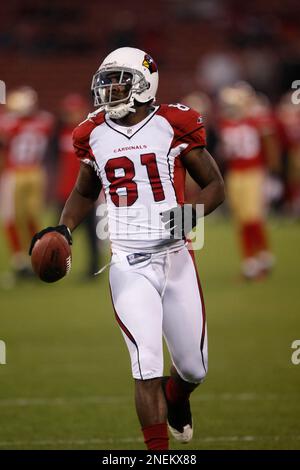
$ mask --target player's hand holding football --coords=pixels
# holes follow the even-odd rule
[[[31,258],[32,266],[34,271],[41,280],[48,283],[55,282],[61,279],[69,273],[71,268],[71,262],[72,256],[70,246],[72,243],[72,237],[69,228],[65,225],[61,225],[54,227],[48,227],[34,235],[29,251]]]
[[[162,212],[161,214],[161,219],[164,224],[166,230],[170,230],[170,238],[177,239],[184,239],[187,235],[197,224],[196,210],[190,205],[184,205],[182,206],[177,206]]]
[[[72,237],[70,229],[65,225],[59,225],[54,227],[50,226],[38,232],[33,236],[29,250],[29,255],[33,254],[32,253],[33,248],[36,242],[42,238],[46,233],[57,232],[61,234],[65,237],[69,244],[70,245],[72,245]]]

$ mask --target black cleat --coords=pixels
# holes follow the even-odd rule
[[[193,431],[192,418],[189,400],[179,403],[174,404],[168,401],[166,394],[166,386],[167,382],[170,377],[162,377],[162,386],[166,400],[167,404],[168,412],[168,426],[170,431],[174,438],[182,443],[189,443],[193,436]]]

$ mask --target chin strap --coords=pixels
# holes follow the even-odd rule
[[[137,111],[134,107],[134,99],[129,99],[131,100],[127,103],[120,103],[119,105],[113,106],[103,104],[96,110],[95,111],[88,114],[87,119],[90,119],[94,117],[99,113],[103,111],[105,111],[109,117],[109,118],[114,119],[120,119],[124,117],[130,112],[134,113]]]
[[[115,106],[108,105],[110,104],[105,105],[105,110],[109,117],[113,119],[120,119],[124,117],[129,114],[129,112],[135,113],[136,111],[134,107],[134,99],[131,95],[128,102],[126,103],[121,103]]]
[[[113,119],[120,119],[124,117],[130,112],[131,112],[135,113],[136,111],[134,107],[133,108],[133,103],[130,102],[126,104],[122,103],[116,106],[110,107],[112,106],[106,105],[105,110],[109,117]]]

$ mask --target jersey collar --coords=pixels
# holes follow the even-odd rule
[[[115,131],[123,135],[129,139],[129,140],[141,129],[151,120],[156,113],[160,107],[161,106],[156,106],[155,108],[148,116],[138,123],[132,126],[122,126],[118,124],[114,121],[110,119],[106,114],[105,117],[105,121],[106,125]]]

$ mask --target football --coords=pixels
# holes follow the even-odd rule
[[[71,268],[71,249],[69,243],[63,235],[57,232],[49,232],[36,242],[32,251],[31,260],[33,269],[39,278],[45,282],[51,283],[59,280],[68,274]]]

